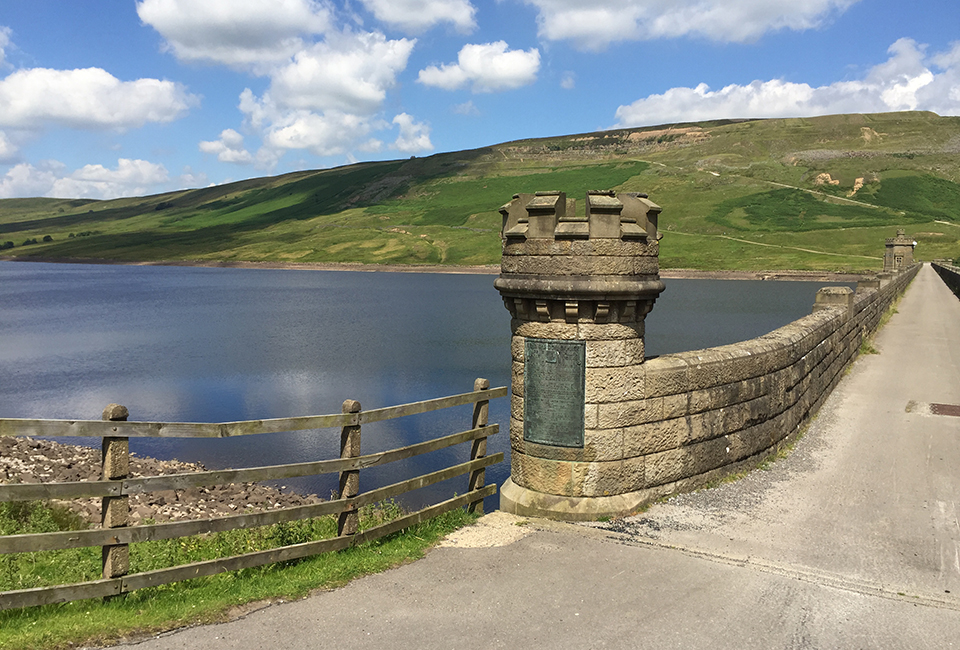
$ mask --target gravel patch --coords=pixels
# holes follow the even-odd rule
[[[129,496],[130,524],[137,524],[149,519],[158,522],[206,518],[318,503],[323,500],[314,495],[301,495],[254,483],[244,483],[137,494]],[[100,480],[100,450],[91,448],[23,437],[0,437],[0,483],[42,483],[85,481]],[[163,461],[130,453],[130,477],[137,477],[189,473],[207,471],[202,464],[175,460]],[[88,498],[59,502],[91,523],[100,523],[100,499]]]
[[[439,543],[438,547],[471,548],[487,548],[505,546],[513,543],[534,532],[534,527],[529,525],[527,519],[501,511],[495,511],[480,518],[473,525],[462,528],[450,534]]]
[[[735,527],[748,520],[754,522],[764,519],[771,510],[771,501],[776,499],[777,485],[801,474],[810,474],[820,466],[828,445],[816,427],[811,427],[806,434],[800,438],[786,457],[767,463],[763,469],[754,469],[741,478],[714,487],[676,495],[653,505],[645,512],[630,517],[618,518],[605,522],[588,522],[583,525],[619,533],[635,538],[661,541],[669,538],[671,533],[693,531],[713,531],[725,527]]]

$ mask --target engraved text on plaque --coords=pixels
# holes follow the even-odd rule
[[[556,446],[583,448],[584,444],[585,341],[526,338],[525,343],[524,380],[524,441]]]

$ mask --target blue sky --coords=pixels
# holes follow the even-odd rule
[[[960,2],[953,0],[592,0],[100,0],[91,3],[57,0],[0,0],[0,198],[36,196],[107,198],[154,193],[299,170],[473,148],[516,139],[712,118],[780,117],[919,109],[960,116]]]

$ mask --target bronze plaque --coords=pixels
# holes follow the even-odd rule
[[[584,448],[585,342],[579,341],[526,338],[525,343],[524,388],[524,441],[555,446]]]

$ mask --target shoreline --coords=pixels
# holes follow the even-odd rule
[[[350,263],[346,262],[314,263],[263,261],[215,261],[193,260],[128,261],[87,258],[57,258],[0,256],[0,261],[135,266],[157,266],[286,270],[334,271],[490,275],[497,275],[500,271],[499,265],[473,265],[463,266]],[[748,280],[809,281],[855,282],[863,278],[865,274],[796,270],[768,270],[756,271],[677,269],[660,269],[659,275],[663,279]]]
[[[294,492],[259,483],[229,483],[217,485],[136,493],[129,496],[129,515],[131,524],[138,524],[147,519],[162,522],[229,516],[249,512],[315,504],[323,501],[317,495]],[[101,461],[99,448],[25,436],[0,437],[0,484],[16,483],[31,484],[95,481],[100,479]],[[130,452],[130,477],[171,475],[207,471],[201,463],[175,459],[163,460]],[[91,524],[98,524],[101,516],[100,498],[74,498],[52,501],[69,509]]]

